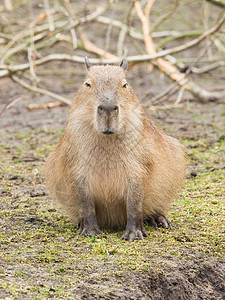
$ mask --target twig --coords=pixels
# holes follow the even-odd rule
[[[177,105],[179,104],[181,100],[185,90],[185,88],[183,85],[180,89],[179,94],[178,92],[178,96],[174,104]]]
[[[46,108],[49,109],[62,106],[64,106],[67,104],[58,101],[56,102],[50,102],[46,104],[31,104],[26,107],[29,111],[37,110],[46,109]]]
[[[73,45],[73,49],[76,49],[77,47],[77,38],[76,33],[74,28],[73,27],[70,31],[72,39]],[[70,23],[71,24],[72,24],[73,20],[69,12],[63,7],[61,7],[61,11],[65,14],[68,19]]]
[[[144,14],[140,5],[139,1],[135,1],[134,5],[137,12],[137,14],[141,21],[142,25],[143,33],[144,35],[146,52],[150,55],[155,55],[157,54],[154,46],[153,40],[150,34],[150,22],[149,17],[152,5],[153,5],[154,1],[155,0],[148,0],[148,2],[145,8],[145,12]],[[157,67],[171,78],[176,81],[182,86],[186,84],[188,82],[185,79],[183,74],[179,73],[178,69],[169,62],[161,58],[157,58],[156,61],[153,61],[153,64],[157,66]]]
[[[179,5],[180,1],[181,0],[176,0],[175,5],[165,14],[160,16],[156,22],[152,25],[151,32],[154,32],[159,25],[164,21],[167,19],[168,19],[172,16]]]
[[[58,100],[67,105],[71,105],[71,101],[68,99],[62,96],[56,94],[47,90],[38,88],[29,84],[15,75],[12,75],[11,78],[16,82],[27,89],[34,92],[46,95],[50,97]]]
[[[122,22],[118,20],[111,20],[110,18],[103,16],[98,16],[96,20],[99,22],[99,23],[108,25],[111,21],[112,22],[112,26],[122,29],[123,25],[128,26]],[[152,37],[155,38],[161,38],[170,36],[174,36],[181,35],[182,33],[178,31],[172,30],[174,31],[168,31],[152,32]],[[144,41],[144,39],[143,34],[139,33],[137,30],[132,27],[130,27],[129,30],[130,30],[130,34],[133,38]]]
[[[35,60],[33,55],[32,52],[31,48],[28,48],[28,59],[30,67],[30,71],[31,75],[35,81],[40,82],[40,80],[37,76],[34,69],[35,67]]]
[[[126,36],[127,30],[127,26],[124,25],[121,29],[118,39],[117,44],[117,56],[121,57],[123,54],[123,49],[124,41]]]
[[[220,86],[219,86],[208,88],[209,91],[224,91],[225,89],[224,85]]]
[[[53,19],[51,14],[49,14],[47,18],[48,18],[49,27],[49,31],[51,32],[55,30],[55,27]],[[49,10],[50,12],[50,9],[49,0],[44,0],[44,4],[46,11],[47,14]]]
[[[203,32],[202,30],[192,30],[194,31],[181,32],[174,35],[167,36],[167,37],[159,41],[159,43],[157,43],[155,47],[157,51],[158,50],[161,49],[164,45],[172,41],[183,38],[187,37],[198,36],[204,33]],[[152,33],[153,38],[154,37],[153,34],[155,33]]]
[[[223,54],[224,56],[225,54],[225,47],[224,46],[219,39],[213,38],[215,39],[212,39],[213,42],[218,51],[219,52]]]
[[[178,84],[186,89],[203,101],[211,99],[216,99],[220,98],[223,94],[216,93],[212,93],[208,92],[200,87],[196,84],[188,79],[187,74],[181,74],[178,69],[169,62],[161,58],[157,58],[155,63],[153,60],[154,64],[158,66],[158,68],[178,83]],[[150,25],[149,16],[152,4],[154,0],[149,0],[145,8],[145,14],[144,14],[140,5],[139,1],[135,0],[134,4],[138,15],[142,23],[143,35],[144,33],[146,52],[149,54],[156,54],[152,38],[149,33],[150,31]],[[175,46],[176,50],[181,49],[188,47],[192,47],[193,45],[198,43],[220,28],[225,21],[225,14],[217,23],[217,24],[197,38],[183,45],[176,47]],[[166,54],[171,54],[170,52]]]
[[[85,49],[88,51],[93,52],[103,57],[110,59],[116,59],[118,58],[114,55],[100,48],[99,48],[95,45],[89,40],[87,38],[83,32],[80,32],[80,37],[82,41],[84,44]]]
[[[161,92],[152,98],[151,97],[151,102],[150,106],[151,105],[157,102],[158,100],[163,98],[168,95],[172,92],[176,92],[178,89],[179,88],[176,82],[175,82],[171,84],[165,91]],[[147,93],[144,97],[143,101],[145,101],[149,95],[149,93]],[[144,104],[145,107],[148,107],[149,105],[149,103]]]
[[[53,11],[46,13],[42,13],[35,18],[29,25],[12,39],[2,51],[3,55],[1,59],[3,63],[4,59],[4,53],[8,53],[6,52],[20,39],[25,36],[24,35],[25,31],[27,31],[27,29],[31,29],[39,22],[43,19],[47,17],[48,15],[53,13]]]
[[[155,0],[148,0],[145,10],[145,15],[143,12],[140,4],[139,1],[134,1],[134,5],[137,12],[137,14],[142,23],[143,32],[146,51],[149,55],[150,54],[154,55],[156,52],[153,46],[153,43],[152,38],[150,34],[150,25],[149,16],[151,8]]]
[[[179,88],[178,82],[176,81],[170,85],[166,90],[160,93],[151,99],[151,105],[155,103],[161,103],[163,102],[165,97],[170,95],[170,96],[177,92],[177,91]],[[195,58],[187,69],[184,74],[184,78],[188,79],[187,78],[187,77],[190,73],[194,67],[201,59],[204,55],[207,50],[207,47],[206,47],[200,51],[199,55]],[[178,95],[177,102],[178,103],[180,102],[183,95],[184,90],[184,86],[182,86],[180,91]],[[145,99],[146,99],[149,94],[147,94],[146,96],[145,94]],[[175,58],[171,56],[170,59],[174,59]],[[147,108],[149,105],[150,104],[147,104]],[[176,64],[176,59],[175,62]],[[206,93],[208,93],[207,91]]]
[[[4,32],[0,32],[0,37],[1,37],[5,39],[10,40],[14,37],[12,35],[3,33]]]
[[[108,26],[106,33],[105,48],[106,51],[108,51],[110,44],[111,34],[113,26],[112,27],[112,22],[114,18],[117,2],[118,1],[111,1],[111,2],[113,6],[111,16],[111,21]]]
[[[85,16],[73,21],[72,24],[69,25],[64,27],[63,30],[71,30],[71,29],[76,27],[85,23],[91,22],[106,11],[109,5],[108,0],[107,2],[104,6],[100,6],[92,13],[86,16]]]
[[[200,100],[203,102],[214,101],[225,97],[225,91],[219,92],[211,92],[207,91],[200,87],[192,81],[190,82],[189,83],[189,91]]]
[[[14,106],[14,105],[23,99],[24,98],[20,96],[20,97],[17,98],[11,101],[9,102],[11,103],[6,104],[4,108],[0,111],[0,116],[7,110]]]
[[[148,107],[149,112],[150,111],[165,110],[170,109],[179,108],[183,106],[182,104],[166,104],[168,105],[158,106],[154,106]],[[177,120],[176,121],[177,123]]]
[[[206,31],[209,27],[209,3],[208,3],[205,1],[203,1],[203,19],[204,31]],[[208,55],[209,60],[210,58],[211,60],[213,56],[212,53],[211,43],[209,39],[209,38],[206,38],[206,45],[208,45],[207,51]]]
[[[198,74],[200,74],[208,72],[215,69],[219,67],[221,67],[225,66],[225,61],[219,61],[214,63],[213,63],[207,66],[205,66],[201,68],[197,68],[193,67],[191,70],[191,72]]]
[[[46,32],[42,32],[44,33],[38,34],[30,39],[31,38],[27,39],[24,43],[19,44],[15,47],[8,50],[6,54],[5,52],[4,58],[4,62],[5,61],[10,57],[13,55],[22,51],[26,52],[28,47],[35,42],[42,40],[42,39],[48,35],[48,33]],[[42,43],[40,43],[36,45],[36,49],[40,49],[44,47],[46,44],[46,42]],[[49,38],[48,41],[49,43]]]
[[[175,47],[165,50],[159,52],[154,55],[141,55],[129,56],[128,55],[127,60],[132,63],[138,63],[146,61],[150,61],[159,58],[164,57],[169,54],[171,54],[188,49],[188,48],[193,46],[193,43],[189,43],[189,45],[186,44],[186,47],[180,46]],[[84,62],[84,58],[80,56],[74,55],[73,56],[65,54],[51,54],[37,60],[36,61],[36,66],[44,64],[53,61],[69,61],[78,63],[82,63]],[[0,64],[0,74],[0,78],[3,77],[9,76],[10,73],[13,73],[19,71],[25,71],[23,70],[29,69],[29,63],[25,63],[25,64],[16,65],[12,65],[8,66],[9,65]],[[90,58],[89,60],[91,64],[111,64],[115,63],[116,64],[120,63],[121,59],[119,58],[108,59],[104,59]],[[198,37],[196,44],[200,42],[199,38]]]
[[[57,33],[61,31],[69,31],[74,28],[85,23],[86,23],[90,22],[94,20],[100,15],[104,13],[107,9],[109,5],[109,3],[106,4],[106,5],[98,7],[97,10],[90,14],[73,21],[68,25],[68,22],[60,22],[56,24],[59,29],[55,32]],[[5,56],[7,55],[7,51],[19,40],[22,38],[29,36],[33,27],[44,18],[46,18],[49,13],[53,14],[56,11],[52,11],[48,13],[48,14],[44,13],[41,14],[24,29],[15,36],[2,51],[3,56],[2,54],[1,62],[3,63],[5,60]],[[49,26],[48,24],[44,24],[38,27],[36,27],[34,33],[37,32],[39,33],[43,31],[48,30]]]

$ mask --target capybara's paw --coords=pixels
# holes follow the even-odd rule
[[[162,215],[151,215],[153,216],[149,216],[145,221],[147,224],[156,228],[158,227],[169,228],[170,224],[170,222],[167,218],[166,216]]]
[[[127,228],[124,233],[122,237],[122,239],[124,239],[130,241],[134,241],[136,239],[143,240],[144,237],[147,237],[147,234],[144,229],[141,229],[133,227],[131,228]]]
[[[170,224],[170,222],[167,218],[166,216],[162,215],[158,215],[156,218],[156,222],[158,226],[158,227],[169,228]]]
[[[102,233],[98,226],[94,226],[86,225],[88,226],[84,226],[80,227],[78,234],[82,236],[90,236],[92,237],[96,235],[101,235]]]
[[[86,217],[80,218],[80,219],[77,224],[77,226],[79,230],[78,234],[82,236],[91,236],[98,235],[102,234],[102,233],[98,225],[95,216],[92,214],[90,214]]]

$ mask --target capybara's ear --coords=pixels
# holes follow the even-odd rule
[[[128,64],[127,59],[123,59],[120,65],[121,68],[125,70],[127,69]]]
[[[85,65],[88,71],[88,69],[92,66],[90,64],[87,56],[85,56]]]

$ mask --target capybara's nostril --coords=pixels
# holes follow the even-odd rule
[[[99,105],[98,108],[98,112],[103,112],[110,113],[114,111],[118,111],[119,107],[116,105]]]

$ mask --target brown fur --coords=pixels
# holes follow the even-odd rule
[[[185,173],[185,162],[183,146],[175,139],[168,136],[153,123],[148,120],[141,105],[130,86],[123,87],[126,82],[124,70],[120,67],[114,66],[93,66],[88,71],[88,76],[85,82],[89,83],[91,88],[83,84],[78,91],[69,113],[64,135],[56,147],[48,157],[46,165],[46,181],[52,197],[66,212],[69,217],[75,222],[79,222],[82,216],[82,211],[80,203],[76,197],[79,193],[77,186],[78,181],[82,189],[83,197],[90,197],[93,204],[97,222],[100,227],[112,227],[125,226],[127,222],[127,207],[134,204],[129,199],[130,194],[140,198],[140,205],[135,206],[129,211],[140,209],[143,221],[150,216],[158,216],[167,214],[172,200],[176,195],[184,179]],[[114,134],[106,135],[99,131],[105,124],[103,119],[97,120],[96,110],[102,95],[110,95],[119,107],[119,113],[117,117],[113,117],[109,126],[114,130]]]

